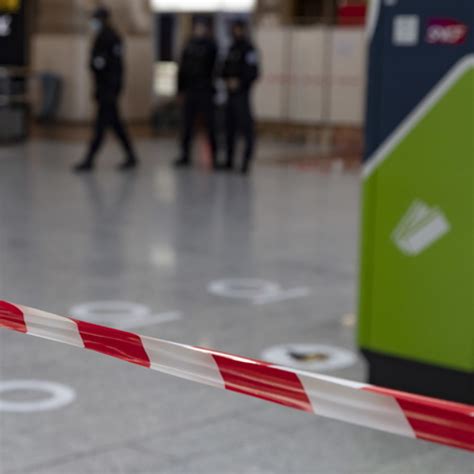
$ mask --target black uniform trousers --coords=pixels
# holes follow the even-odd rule
[[[189,92],[185,94],[183,110],[182,145],[182,154],[181,159],[186,162],[190,161],[191,146],[192,144],[197,118],[201,115],[205,127],[211,150],[212,164],[216,165],[217,144],[215,118],[214,92],[198,91],[196,92]]]
[[[129,138],[125,127],[121,119],[117,101],[112,100],[102,101],[97,101],[97,113],[94,128],[94,132],[93,136],[86,159],[86,162],[92,164],[98,151],[102,145],[105,134],[109,128],[112,129],[118,139],[124,150],[128,161],[134,162],[136,158]]]
[[[239,134],[243,136],[245,143],[243,161],[242,165],[244,169],[248,168],[253,158],[255,143],[255,126],[251,104],[249,91],[239,91],[241,92],[229,94],[227,103],[226,114],[227,150],[227,159],[226,166],[233,167],[234,163],[236,142]]]

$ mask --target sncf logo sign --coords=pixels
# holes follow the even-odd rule
[[[426,41],[431,44],[459,45],[465,42],[468,32],[468,26],[465,24],[455,20],[447,19],[431,19],[428,24],[426,36]]]

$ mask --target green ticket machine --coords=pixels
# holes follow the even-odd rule
[[[369,364],[369,380],[374,384],[467,403],[474,403],[474,1],[470,0],[382,0],[373,2],[369,23],[369,59],[366,149],[363,178],[363,208],[359,316],[359,345]]]

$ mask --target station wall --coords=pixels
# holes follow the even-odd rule
[[[350,28],[342,27],[314,26],[316,27],[260,27],[256,32],[255,39],[262,54],[263,74],[255,93],[256,111],[259,119],[267,121],[318,124],[362,126],[363,122],[365,94],[366,60],[366,43],[364,29],[359,27]]]

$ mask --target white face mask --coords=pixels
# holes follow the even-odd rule
[[[102,28],[102,22],[96,18],[94,18],[90,20],[89,25],[90,28],[93,33],[95,33],[99,32]]]

